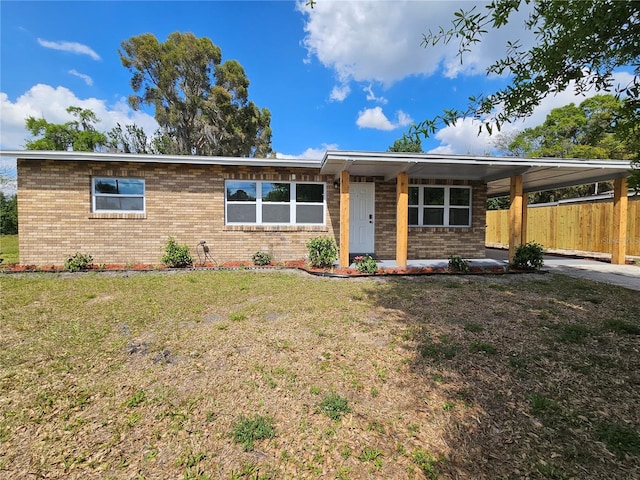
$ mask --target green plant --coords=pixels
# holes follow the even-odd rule
[[[326,236],[321,236],[319,237],[315,237],[309,240],[306,244],[309,255],[309,260],[312,266],[319,268],[326,268],[331,267],[338,257],[338,248],[333,238]]]
[[[354,263],[358,272],[372,274],[378,270],[378,266],[375,260],[369,255],[362,256],[356,256],[354,259]]]
[[[534,242],[529,242],[529,243],[518,245],[515,250],[514,257],[510,265],[515,268],[527,270],[538,270],[544,265],[544,251],[543,246]]]
[[[256,415],[251,418],[241,417],[236,423],[233,429],[232,435],[235,442],[242,444],[244,451],[249,451],[253,449],[255,441],[267,438],[275,438],[274,420],[270,417]]]
[[[489,343],[480,341],[472,341],[469,345],[469,351],[472,353],[480,353],[495,354],[497,351],[496,347]]]
[[[185,245],[178,245],[173,237],[169,237],[168,241],[165,247],[165,253],[162,257],[161,261],[167,266],[171,268],[182,268],[189,267],[193,264],[193,260],[189,250],[189,247]]]
[[[435,468],[438,462],[430,453],[424,450],[420,449],[414,451],[412,457],[414,463],[418,466],[425,476],[427,478],[431,480],[435,480],[438,476]]]
[[[259,266],[269,265],[271,263],[272,257],[269,253],[261,251],[258,251],[252,255],[252,260],[254,264],[254,265]]]
[[[146,394],[144,390],[138,390],[124,403],[129,407],[135,407],[139,405],[144,402],[146,398]]]
[[[350,412],[351,410],[348,405],[348,400],[334,392],[327,395],[318,405],[317,411],[326,415],[333,420],[340,420],[343,415]]]
[[[84,254],[77,252],[72,256],[66,259],[64,263],[64,268],[72,272],[77,272],[87,270],[91,265],[93,261],[93,257],[88,254]]]
[[[640,434],[632,428],[611,423],[607,423],[598,426],[595,433],[596,438],[606,444],[608,449],[621,456],[627,454],[640,456]]]
[[[470,271],[469,262],[468,260],[464,259],[460,256],[450,255],[448,261],[448,267],[450,271],[454,272],[458,272],[467,273]]]
[[[358,457],[361,461],[366,462],[373,462],[376,467],[381,468],[382,466],[382,458],[383,454],[380,450],[374,447],[364,447],[361,453]]]

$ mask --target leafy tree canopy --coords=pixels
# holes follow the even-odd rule
[[[572,85],[578,94],[591,90],[616,93],[623,103],[617,123],[620,130],[625,129],[629,138],[637,138],[640,127],[640,42],[640,2],[630,0],[494,0],[482,8],[475,6],[468,10],[462,9],[456,12],[450,26],[424,35],[423,46],[430,47],[441,43],[458,42],[458,53],[461,61],[474,44],[481,42],[487,31],[504,27],[523,4],[531,4],[531,12],[524,27],[534,32],[536,40],[534,47],[525,50],[517,39],[507,43],[505,56],[488,67],[486,73],[496,75],[509,75],[510,85],[492,94],[471,97],[465,110],[448,110],[432,119],[428,119],[413,127],[411,134],[430,136],[442,125],[450,125],[462,116],[478,119],[490,133],[494,125],[499,129],[504,123],[531,115],[534,109],[545,97],[565,90]],[[613,75],[619,69],[632,69],[633,80],[628,85],[615,85]],[[640,188],[640,172],[636,169],[630,183],[633,187]],[[638,157],[640,143],[635,143],[633,164],[640,169]]]
[[[152,106],[161,129],[157,146],[162,153],[243,156],[267,156],[271,151],[270,111],[266,109],[260,109],[248,99],[249,81],[242,66],[235,59],[221,63],[221,50],[208,38],[198,38],[190,33],[173,32],[163,44],[153,34],[143,34],[122,42],[119,52],[122,64],[132,73],[131,85],[136,94],[129,96],[129,102],[133,109],[138,110],[144,105]]]
[[[404,152],[423,153],[421,139],[414,136],[410,136],[405,135],[395,141],[393,145],[388,148],[387,152]]]
[[[17,195],[15,194],[8,196],[1,191],[0,192],[0,234],[5,235],[18,234],[18,220],[17,199]]]
[[[93,111],[75,106],[71,106],[66,109],[75,119],[63,124],[50,123],[43,118],[38,119],[31,116],[27,117],[25,125],[27,129],[33,137],[40,137],[33,139],[26,139],[25,149],[30,150],[93,151],[107,144],[107,136],[95,129],[95,124],[99,121]]]

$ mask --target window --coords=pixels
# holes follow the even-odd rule
[[[235,224],[289,225],[294,224],[325,225],[325,184],[319,183],[240,181],[230,180],[225,183],[226,197],[226,224]]]
[[[143,179],[125,178],[117,178],[95,177],[92,182],[92,207],[94,212],[113,212],[117,213],[128,212],[140,213],[145,211],[145,182]]]
[[[471,226],[471,188],[462,186],[416,186],[409,186],[409,226],[424,226],[467,227]]]

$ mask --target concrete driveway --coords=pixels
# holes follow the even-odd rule
[[[640,266],[634,265],[613,265],[606,262],[590,259],[566,257],[558,255],[545,255],[543,269],[556,273],[564,274],[572,277],[588,279],[593,281],[615,285],[638,291],[640,291]],[[487,248],[486,251],[486,257],[496,260],[508,262],[508,252],[505,250]]]

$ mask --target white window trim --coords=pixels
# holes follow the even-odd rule
[[[418,208],[418,224],[408,224],[412,227],[441,228],[469,228],[472,224],[472,212],[473,194],[472,187],[463,185],[435,185],[413,184],[408,186],[410,188],[414,187],[418,188],[418,205],[409,205],[409,208]],[[424,187],[431,188],[444,188],[444,205],[424,205]],[[424,212],[424,208],[440,208],[444,209],[443,224],[423,224]],[[449,225],[449,216],[451,208],[458,209],[468,209],[469,213],[469,223],[465,225]],[[465,189],[469,190],[469,206],[455,205],[450,205],[450,191],[452,188],[457,189]]]
[[[146,183],[144,179],[132,177],[95,176],[91,180],[92,213],[132,213],[141,214],[146,213]],[[96,181],[103,179],[130,180],[137,180],[142,182],[143,188],[143,194],[115,194],[97,193],[95,190]],[[96,197],[132,198],[142,198],[142,202],[143,206],[142,210],[116,210],[98,209],[96,206]]]
[[[288,181],[250,180],[229,179],[225,181],[224,189],[225,209],[225,225],[234,226],[240,225],[247,226],[254,226],[258,225],[267,226],[326,226],[327,187],[325,182]],[[256,183],[256,201],[231,201],[227,200],[227,182],[233,182]],[[262,202],[262,183],[277,183],[290,185],[290,202]],[[262,217],[262,207],[264,204],[269,205],[289,205],[290,210],[289,213],[290,222],[285,223],[269,222],[263,222]],[[237,205],[255,205],[256,211],[256,222],[230,222],[228,218],[228,204]],[[296,202],[296,189],[298,184],[314,184],[323,186],[323,202]],[[322,223],[297,223],[297,206],[322,206]]]

